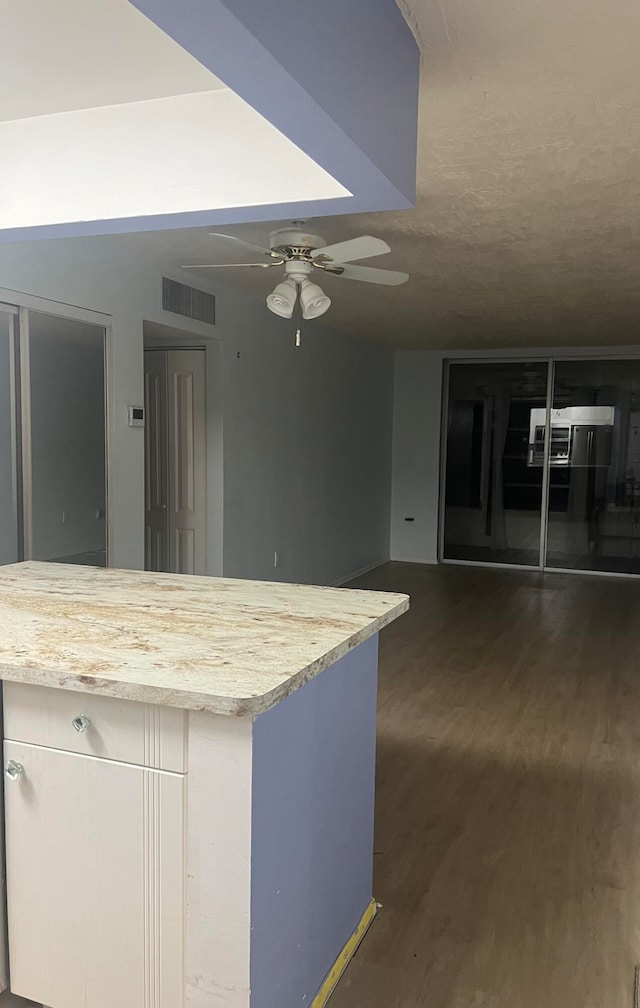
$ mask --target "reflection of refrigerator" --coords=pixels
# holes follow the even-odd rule
[[[627,459],[627,469],[625,475],[628,478],[632,478],[636,483],[640,483],[640,411],[632,410],[629,417],[629,429]]]
[[[611,459],[612,433],[614,429],[609,425],[586,424],[582,423],[572,425],[570,465],[574,467],[608,467]]]
[[[611,463],[612,444],[615,419],[615,406],[574,406],[561,408],[553,408],[550,412],[550,422],[551,440],[549,454],[549,465],[556,467],[608,467]],[[542,466],[544,462],[546,422],[546,410],[537,408],[530,411],[530,424],[528,466]]]

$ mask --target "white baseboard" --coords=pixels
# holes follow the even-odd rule
[[[408,556],[396,555],[391,557],[391,562],[409,563],[432,566],[440,565],[438,559],[433,557],[426,558],[422,557]]]
[[[389,562],[389,557],[375,562],[358,570],[352,572],[344,577],[339,579],[336,581],[331,583],[330,587],[343,587],[346,583],[371,571]]]

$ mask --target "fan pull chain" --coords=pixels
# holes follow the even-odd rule
[[[300,348],[301,344],[301,331],[299,327],[296,331],[295,338],[295,346]]]

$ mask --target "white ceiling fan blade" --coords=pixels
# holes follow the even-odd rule
[[[270,249],[265,248],[249,242],[235,236],[222,233],[213,232],[209,232],[209,235],[226,239],[231,240],[255,251],[263,253],[273,257],[278,257],[277,253]]]
[[[393,286],[397,286],[403,284],[409,280],[409,274],[403,272],[346,264],[343,268],[343,272],[339,274],[334,274],[343,278],[382,285]]]
[[[205,264],[192,264],[184,265],[180,268],[187,269],[202,269],[225,268],[252,267],[250,268],[270,268],[274,266],[282,264],[283,263],[267,263],[262,262],[258,263],[227,263]]]
[[[314,259],[322,255],[327,257],[337,263],[344,263],[385,254],[391,251],[389,245],[382,240],[371,236],[361,236],[361,237],[313,250],[312,255]]]

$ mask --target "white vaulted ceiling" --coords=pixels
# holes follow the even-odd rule
[[[438,0],[400,0],[423,47],[417,209],[408,211],[316,220],[313,228],[330,241],[363,233],[379,235],[392,245],[392,254],[368,264],[408,271],[413,277],[405,287],[387,289],[332,279],[325,284],[334,300],[329,317],[334,325],[405,347],[462,348],[639,343],[640,338],[640,3],[632,0]],[[163,235],[164,246],[177,262],[233,259],[231,250],[200,232]],[[268,291],[274,271],[221,271],[209,279],[233,283],[262,296]],[[232,229],[262,243],[270,232],[267,224]]]

